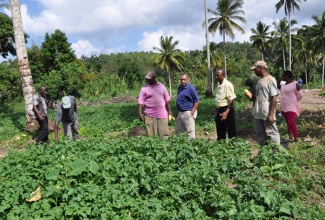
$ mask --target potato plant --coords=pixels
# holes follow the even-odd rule
[[[123,138],[111,137],[98,137],[80,141],[61,140],[48,146],[29,146],[27,152],[12,151],[1,160],[0,171],[0,219],[291,219],[321,219],[325,217],[325,212],[315,204],[310,204],[300,199],[307,186],[301,185],[297,186],[295,180],[288,178],[298,170],[292,155],[265,146],[254,159],[250,159],[250,144],[242,139],[235,139],[217,142],[203,139],[188,140],[182,135],[163,140],[152,137]],[[39,187],[42,198],[34,202],[28,202],[31,193]],[[266,166],[273,168],[272,174],[266,170]]]

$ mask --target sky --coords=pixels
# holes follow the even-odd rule
[[[22,17],[24,30],[29,36],[27,47],[34,45],[41,46],[46,33],[51,34],[57,29],[65,33],[71,46],[79,58],[83,55],[89,57],[93,55],[116,53],[120,52],[153,51],[153,47],[160,47],[159,40],[161,36],[173,36],[173,40],[179,40],[177,48],[183,51],[202,49],[206,42],[205,31],[201,25],[205,18],[204,0],[95,0],[91,1],[81,0],[20,0]],[[246,24],[237,21],[246,33],[235,32],[235,39],[226,38],[227,41],[240,42],[249,41],[251,34],[251,28],[256,28],[256,22],[261,21],[269,25],[285,16],[284,7],[276,14],[275,4],[280,0],[244,0],[244,4],[242,9],[245,13]],[[300,4],[300,11],[295,10],[292,18],[298,21],[298,27],[313,24],[312,15],[320,16],[325,10],[325,0],[302,0]],[[209,40],[218,43],[223,40],[219,33],[209,34]],[[207,0],[209,9],[216,9],[217,0]],[[10,11],[3,11],[11,16]],[[208,18],[212,17],[208,13]]]

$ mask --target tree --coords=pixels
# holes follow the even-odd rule
[[[14,40],[13,25],[13,21],[6,15],[2,13],[0,13],[0,21],[1,25],[0,38],[0,52],[2,57],[5,58],[10,54],[15,56],[16,54],[16,50],[14,46]]]
[[[297,2],[301,3],[301,0],[281,0],[275,5],[277,14],[280,9],[280,8],[284,6],[285,14],[286,15],[288,16],[288,20],[289,28],[288,27],[289,35],[289,70],[291,70],[291,65],[292,61],[291,54],[291,13],[294,13],[294,10],[295,8],[300,11],[300,8]],[[305,1],[307,0],[302,0]]]
[[[40,50],[34,45],[29,52],[32,55],[33,59],[31,62],[32,67],[35,72],[35,83],[42,83],[46,82],[48,88],[47,92],[49,97],[54,98],[60,98],[64,95],[68,94],[77,96],[80,93],[77,91],[83,87],[81,79],[83,75],[87,69],[86,65],[81,61],[79,62],[76,57],[66,36],[63,32],[59,30],[55,30],[55,32],[51,35],[47,33],[45,35],[45,39]]]
[[[283,70],[286,70],[286,58],[285,54],[288,50],[288,40],[287,42],[288,34],[288,28],[289,30],[288,20],[285,18],[281,19],[280,18],[279,22],[273,22],[274,27],[274,31],[271,34],[271,43],[273,43],[273,47],[274,49],[281,48],[282,52],[283,64]],[[297,21],[293,19],[292,21],[291,19],[291,23],[290,27],[297,23]]]
[[[156,59],[154,63],[159,64],[160,68],[168,73],[169,85],[170,95],[172,98],[171,85],[171,74],[176,70],[181,71],[183,68],[181,61],[183,61],[184,54],[178,49],[176,49],[177,44],[178,45],[179,41],[177,41],[177,40],[173,42],[173,36],[167,37],[166,35],[165,39],[162,35],[160,41],[160,48],[154,47],[152,48],[155,50],[159,51],[160,53],[158,57]]]
[[[207,86],[206,97],[208,97],[212,96],[212,72],[210,68],[210,63],[211,65],[210,58],[210,49],[208,45],[209,45],[209,37],[208,24],[207,13],[208,15],[207,6],[207,0],[204,0],[205,16],[205,26],[206,44],[206,51],[207,69],[207,73],[208,81]]]
[[[119,66],[118,73],[119,77],[120,77],[124,80],[127,85],[129,89],[134,89],[134,86],[139,83],[142,82],[143,82],[143,73],[139,66],[138,62],[132,59],[125,59]]]
[[[224,53],[224,68],[226,78],[227,76],[227,66],[226,49],[226,45],[225,36],[227,35],[234,39],[235,37],[233,29],[237,30],[243,34],[245,33],[244,29],[239,26],[235,21],[240,21],[246,24],[246,19],[239,15],[246,13],[241,9],[243,6],[243,0],[218,0],[216,10],[208,9],[208,12],[215,16],[215,17],[208,19],[209,27],[209,32],[213,33],[219,31],[219,34],[223,36],[223,41],[224,45],[223,49]]]
[[[211,71],[213,73],[215,72],[217,68],[219,68],[222,64],[222,56],[220,56],[221,52],[221,47],[220,49],[219,45],[214,42],[210,42],[209,47],[209,52],[210,50],[209,56],[210,54]],[[203,47],[203,51],[206,55],[206,50],[207,50],[206,46]],[[213,79],[211,83],[213,87]],[[204,59],[206,60],[206,56]]]
[[[306,28],[305,33],[307,37],[307,45],[315,51],[322,54],[322,89],[324,86],[324,82],[325,62],[325,12],[320,16],[312,16],[312,20],[316,23],[314,25],[307,27],[308,26],[304,26],[302,27]]]
[[[212,75],[213,76],[214,76],[214,73],[218,67],[219,69],[222,64],[222,55],[220,58],[220,56],[222,53],[221,48],[214,42],[210,42],[209,47],[210,63],[210,67]],[[207,54],[207,47],[205,46],[204,45],[203,50],[204,54]],[[214,77],[211,77],[211,83],[213,86],[213,79]],[[207,59],[205,56],[204,58],[205,62]]]
[[[29,64],[25,40],[23,28],[20,8],[20,4],[19,0],[10,0],[11,11],[12,15],[15,44],[16,46],[16,51],[18,59],[19,70],[22,83],[23,96],[24,98],[26,115],[27,125],[34,123],[33,120],[34,116],[32,98],[35,91],[33,81]]]
[[[77,59],[66,36],[63,32],[57,29],[54,33],[50,35],[46,33],[44,42],[42,44],[42,51],[44,58],[44,62],[45,70],[48,72],[52,70],[60,70],[62,66],[66,65],[65,64],[73,62],[73,61]]]
[[[269,40],[271,39],[269,30],[270,28],[270,26],[265,24],[260,21],[257,24],[256,29],[252,28],[251,30],[253,34],[250,38],[250,42],[251,40],[253,42],[252,46],[255,47],[261,52],[262,60],[264,60],[264,52],[270,47]]]

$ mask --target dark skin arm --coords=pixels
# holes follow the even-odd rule
[[[193,118],[193,116],[198,107],[199,103],[200,102],[196,102],[195,104],[194,102],[194,105],[190,113]]]
[[[170,101],[166,102],[166,103],[168,111],[168,115],[172,115],[173,117],[173,114],[171,108]]]
[[[33,109],[41,121],[45,120],[44,119],[44,118],[40,113],[38,110],[37,105],[33,105]]]
[[[275,114],[276,102],[276,96],[272,96],[271,99],[271,103],[269,111],[268,120],[270,125],[272,125],[274,123],[275,119],[274,114]]]
[[[248,95],[245,94],[246,97],[251,101],[255,101],[256,97],[253,93],[252,95],[252,98],[249,98]]]
[[[54,141],[57,141],[58,140],[58,136],[59,124],[58,122],[55,122],[54,127]]]
[[[144,105],[143,104],[139,104],[138,107],[138,116],[140,120],[144,121],[144,114],[142,113],[142,109]]]
[[[220,113],[221,118],[221,121],[226,120],[230,110],[233,106],[234,100],[234,99],[229,102],[231,103],[229,103],[227,108],[226,111],[224,111],[221,115]]]
[[[297,82],[296,84],[296,90],[299,91],[300,91],[301,88]]]
[[[77,114],[77,106],[75,102],[74,106],[74,110]]]

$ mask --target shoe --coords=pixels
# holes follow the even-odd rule
[[[290,139],[286,139],[285,138],[284,143],[287,143],[294,142],[294,141]]]

